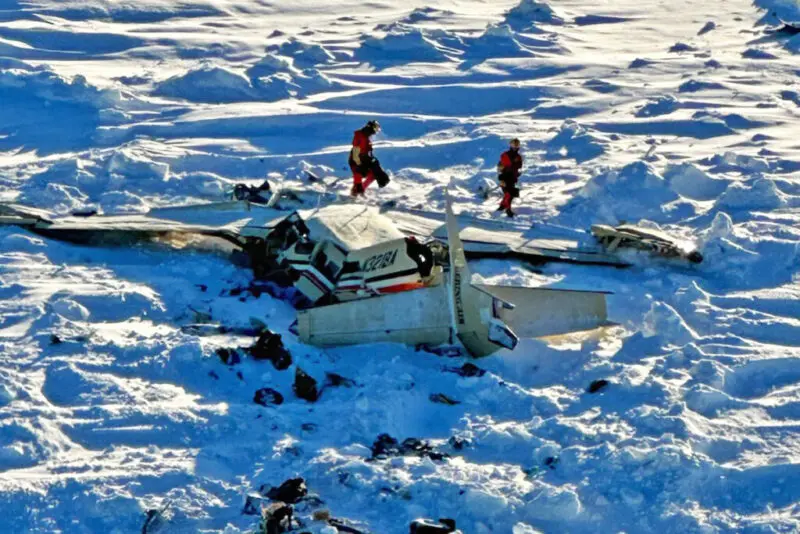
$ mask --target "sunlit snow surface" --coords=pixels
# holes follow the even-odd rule
[[[631,270],[551,265],[535,272],[518,262],[484,261],[472,265],[477,277],[488,282],[608,290],[612,328],[592,337],[574,336],[551,343],[524,339],[517,350],[478,361],[487,374],[466,379],[447,371],[465,362],[390,344],[323,351],[301,345],[288,331],[295,311],[284,301],[238,292],[253,276],[220,254],[156,247],[104,249],[63,244],[7,227],[0,234],[0,532],[140,532],[146,510],[171,503],[164,532],[247,532],[257,519],[241,513],[247,493],[301,475],[323,504],[298,507],[309,532],[322,533],[324,524],[309,522],[315,505],[374,533],[405,533],[414,517],[453,517],[464,533],[601,532],[793,532],[800,528],[800,90],[800,40],[785,24],[799,21],[797,0],[622,1],[498,2],[365,2],[205,0],[0,0],[0,196],[63,213],[90,207],[113,213],[141,212],[156,206],[220,199],[233,184],[280,172],[287,186],[306,188],[305,169],[327,178],[346,177],[346,151],[354,130],[373,117],[384,126],[375,151],[395,176],[388,188],[368,191],[366,203],[393,200],[401,207],[442,210],[448,183],[458,211],[492,218],[499,198],[477,195],[511,136],[521,138],[526,159],[516,225],[586,230],[591,224],[646,221],[699,246],[707,261],[696,267],[634,255]],[[196,310],[230,326],[245,326],[256,316],[280,333],[298,365],[321,381],[331,371],[356,381],[356,388],[328,388],[314,405],[292,394],[293,369],[277,372],[270,363],[248,361],[229,369],[213,352],[218,347],[249,346],[253,338],[232,336],[198,337],[179,328],[195,320]],[[370,460],[370,447],[381,433],[428,440],[451,458]],[[283,393],[285,404],[267,408],[253,403],[253,392],[267,385]],[[454,407],[429,401],[439,392],[461,402]],[[611,382],[600,394],[585,390],[597,378]],[[332,186],[346,194],[347,178]]]

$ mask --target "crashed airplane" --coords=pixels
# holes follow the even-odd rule
[[[293,285],[304,298],[295,329],[301,341],[312,345],[327,346],[380,342],[433,345],[461,342],[473,357],[486,356],[502,348],[513,349],[520,337],[543,337],[591,329],[607,324],[605,292],[544,289],[471,284],[467,258],[516,258],[535,263],[553,261],[624,266],[616,257],[597,250],[583,249],[564,239],[530,239],[510,229],[495,230],[465,217],[461,229],[448,201],[445,215],[380,209],[359,204],[335,204],[312,210],[284,211],[244,200],[150,210],[147,214],[127,215],[54,216],[48,212],[13,204],[0,205],[0,224],[20,226],[44,236],[85,244],[129,244],[144,240],[196,237],[219,238],[246,252],[257,276],[286,286]]]
[[[376,299],[365,299],[312,308],[298,312],[297,331],[301,341],[320,346],[330,346],[372,342],[393,342],[436,345],[459,342],[475,357],[486,356],[502,348],[514,349],[520,337],[538,337],[592,329],[606,324],[607,314],[604,292],[558,290],[472,284],[464,247],[460,237],[456,220],[448,201],[446,209],[446,228],[448,236],[447,270],[436,264],[436,275],[414,291],[402,291]],[[399,249],[388,253],[390,258],[402,254]]]

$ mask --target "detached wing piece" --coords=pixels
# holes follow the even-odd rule
[[[459,234],[466,257],[470,259],[491,258],[512,258],[534,263],[561,262],[591,265],[605,265],[619,267],[624,267],[629,265],[615,256],[597,248],[584,246],[573,234],[565,236],[563,232],[544,231],[538,228],[523,230],[518,227],[491,220],[478,219],[461,215],[456,218],[459,223]],[[445,219],[441,214],[421,211],[389,209],[383,213],[394,222],[399,230],[406,234],[425,240],[429,239],[448,244],[449,236]]]
[[[45,224],[51,222],[52,214],[47,211],[15,204],[0,204],[0,224],[4,225],[27,226],[33,226],[40,223]]]
[[[250,237],[263,239],[288,215],[278,211],[256,206],[246,202],[224,202],[220,203],[172,208],[153,209],[146,214],[75,216],[57,216],[47,211],[14,204],[0,204],[0,224],[20,226],[45,236],[73,242],[106,245],[125,245],[170,234],[188,234],[221,238],[240,246]]]

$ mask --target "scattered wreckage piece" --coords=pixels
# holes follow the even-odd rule
[[[409,529],[410,534],[461,534],[461,531],[456,529],[456,524],[455,520],[447,518],[441,518],[437,521],[432,519],[424,518],[420,518],[415,520],[410,524]]]
[[[696,264],[703,262],[703,256],[698,250],[681,243],[676,239],[661,231],[630,224],[624,224],[614,227],[606,225],[599,224],[591,226],[591,232],[607,253],[614,253],[619,249],[626,248],[642,250],[668,258],[675,258],[687,260]]]
[[[270,360],[276,370],[287,370],[292,363],[292,356],[284,346],[281,335],[273,333],[267,329],[260,334],[255,344],[245,350],[256,360]]]
[[[258,527],[257,534],[280,534],[290,532],[294,530],[293,522],[295,522],[293,517],[294,511],[292,506],[281,502],[274,502],[261,508],[261,520]]]
[[[284,481],[280,486],[267,488],[265,485],[260,488],[260,492],[268,498],[274,501],[279,501],[290,504],[296,504],[302,500],[308,493],[307,485],[303,478],[298,477]]]
[[[168,500],[161,508],[155,509],[148,509],[145,515],[145,521],[141,530],[141,534],[153,534],[159,530],[168,522],[167,515],[166,513],[172,504],[172,500]]]
[[[293,390],[296,396],[309,402],[316,402],[319,396],[319,390],[317,386],[317,381],[298,366],[296,368],[295,377],[293,385]]]
[[[315,522],[324,523],[338,531],[354,534],[369,534],[368,530],[349,520],[336,518],[331,516],[330,510],[318,508],[325,503],[317,496],[309,493],[304,478],[288,479],[276,488],[265,484],[260,487],[257,492],[252,492],[247,495],[242,511],[243,515],[257,515],[261,517],[255,534],[278,534],[292,532],[306,532],[307,522],[306,512],[313,510],[310,519]],[[297,516],[304,513],[303,519]]]
[[[257,336],[256,342],[252,346],[235,348],[219,347],[214,351],[221,361],[228,366],[240,364],[243,358],[242,353],[248,354],[256,361],[269,360],[275,369],[280,371],[288,369],[293,361],[291,354],[284,346],[281,335],[272,332],[264,326],[258,329],[247,328],[243,329],[234,329],[222,328],[220,333],[228,333],[232,331],[242,335]],[[182,328],[182,331],[198,335],[197,333],[220,332],[220,327],[216,325],[191,324],[189,328]],[[198,326],[211,326],[209,329],[199,329]]]
[[[449,406],[454,406],[462,403],[461,402],[446,395],[442,393],[436,393],[429,396],[429,401],[439,404],[443,404]]]
[[[264,181],[260,186],[252,186],[242,183],[236,184],[231,195],[232,198],[239,201],[246,200],[250,202],[269,205],[271,206],[275,204],[279,198],[280,192],[273,191],[269,181]]]
[[[599,379],[591,382],[586,391],[593,394],[604,391],[606,387],[610,385],[609,381],[605,379]]]
[[[440,461],[450,456],[445,453],[439,452],[428,442],[411,437],[406,439],[401,443],[388,434],[379,434],[371,448],[372,454],[371,460],[382,460],[390,457],[401,456],[416,456],[422,458],[430,458],[431,460]]]
[[[354,526],[351,522],[345,519],[332,518],[327,521],[328,525],[332,527],[338,532],[349,534],[370,534],[369,531],[363,529],[363,527],[358,527]]]
[[[284,398],[282,394],[273,388],[263,387],[255,392],[253,401],[263,406],[276,405],[280,405],[284,403]]]
[[[478,377],[482,377],[486,372],[486,371],[469,362],[465,362],[462,367],[446,367],[445,371],[454,373],[464,378]]]

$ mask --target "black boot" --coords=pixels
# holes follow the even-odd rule
[[[516,215],[515,214],[511,209],[512,208],[508,208],[507,210],[506,208],[506,215],[511,218],[512,218]]]

